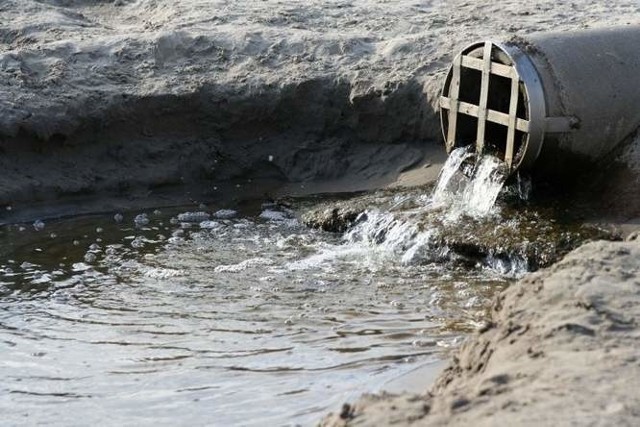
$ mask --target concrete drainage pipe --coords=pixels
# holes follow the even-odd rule
[[[640,127],[640,26],[622,27],[561,33],[537,34],[503,43],[488,41],[471,44],[456,56],[446,78],[440,99],[441,125],[448,153],[460,146],[475,144],[477,153],[489,151],[503,159],[511,171],[543,167],[562,168],[569,167],[578,159],[590,161],[599,159]],[[571,156],[572,162],[567,163],[567,156]]]

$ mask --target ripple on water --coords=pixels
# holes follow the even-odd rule
[[[47,222],[47,230],[57,237],[8,225],[3,231],[4,258],[14,260],[0,265],[0,346],[3,356],[0,375],[4,378],[0,409],[8,424],[21,422],[26,413],[32,422],[99,423],[109,418],[113,423],[207,423],[214,417],[220,424],[257,424],[308,423],[365,389],[374,390],[423,364],[435,363],[445,350],[484,318],[488,300],[508,281],[489,271],[405,262],[391,251],[302,227],[290,212],[270,206],[256,212],[226,214],[189,211],[131,215],[80,218]]]

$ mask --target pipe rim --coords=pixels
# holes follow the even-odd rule
[[[471,144],[459,144],[455,139],[452,144],[447,144],[448,120],[445,124],[446,108],[443,107],[443,99],[448,99],[455,64],[461,62],[461,57],[483,48],[488,43],[498,49],[500,53],[506,56],[507,60],[501,62],[505,65],[511,66],[514,70],[517,77],[524,87],[525,107],[529,124],[522,146],[518,153],[522,152],[511,166],[511,173],[519,169],[525,170],[531,169],[539,156],[544,142],[546,110],[545,95],[540,76],[531,59],[517,46],[511,43],[488,41],[476,42],[467,46],[457,55],[449,68],[443,84],[440,96],[440,119],[442,132],[448,155],[453,149],[463,145]]]

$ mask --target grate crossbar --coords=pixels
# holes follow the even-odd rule
[[[463,114],[477,118],[477,125],[475,143],[477,152],[482,154],[485,150],[486,143],[487,121],[506,127],[506,141],[490,141],[494,143],[500,142],[504,147],[504,160],[510,169],[514,165],[516,131],[529,133],[530,123],[526,118],[518,117],[518,105],[520,98],[520,87],[521,81],[515,67],[501,63],[493,59],[493,49],[497,47],[491,42],[486,42],[482,47],[482,58],[461,54],[455,57],[452,67],[451,81],[448,87],[448,93],[442,93],[439,104],[442,109],[447,110],[448,126],[446,140],[447,151],[451,151],[456,144],[458,121],[458,114]],[[489,108],[489,104],[492,76],[499,76],[510,80],[509,91],[508,113]],[[480,87],[480,93],[477,105],[473,103],[460,101],[461,80],[464,76],[463,68],[476,70],[481,72]]]

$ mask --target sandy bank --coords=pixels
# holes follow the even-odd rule
[[[548,0],[487,2],[446,1],[346,2],[311,1],[300,4],[272,1],[231,2],[210,0],[171,1],[167,0],[7,0],[0,4],[0,164],[0,205],[26,205],[38,200],[47,203],[71,196],[151,197],[170,188],[186,188],[191,199],[215,197],[215,187],[224,182],[255,188],[258,181],[302,184],[284,188],[289,194],[309,183],[331,182],[312,191],[379,187],[395,181],[399,172],[420,163],[434,163],[434,147],[440,148],[440,133],[434,105],[443,73],[454,52],[472,40],[489,37],[505,39],[514,35],[550,29],[559,30],[639,22],[635,1],[612,1],[605,6],[593,0],[560,4]]]
[[[635,425],[639,416],[640,398],[637,391],[640,386],[640,244],[636,241],[622,243],[596,242],[582,246],[553,267],[530,275],[502,293],[495,304],[491,322],[474,335],[461,347],[429,393],[421,396],[369,396],[324,421],[324,425],[524,425]]]
[[[558,2],[554,0],[469,1],[465,0],[334,1],[280,2],[275,0],[234,2],[210,0],[6,0],[0,3],[0,198],[3,218],[26,211],[37,201],[47,205],[64,198],[146,200],[168,191],[167,203],[183,198],[198,200],[215,197],[223,185],[231,195],[245,187],[260,194],[284,187],[285,194],[306,187],[309,192],[378,187],[394,182],[400,172],[429,160],[439,146],[440,132],[434,105],[443,73],[455,52],[472,40],[488,38],[505,39],[530,32],[640,23],[637,0]],[[640,245],[634,243],[593,243],[579,249],[559,264],[529,277],[502,295],[491,325],[466,343],[430,395],[364,399],[326,424],[380,425],[392,423],[509,424],[632,424],[638,408],[638,276]],[[610,189],[626,189],[605,201],[616,209],[635,197],[635,174],[617,174]],[[626,153],[636,160],[640,151],[632,147]],[[638,216],[633,205],[625,216]]]

